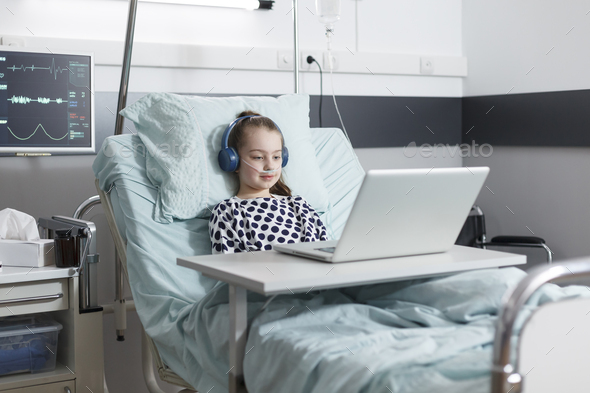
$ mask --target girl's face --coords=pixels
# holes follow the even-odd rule
[[[281,137],[278,131],[260,127],[250,127],[245,130],[244,144],[239,149],[238,153],[241,160],[239,167],[237,171],[240,182],[240,189],[238,194],[252,198],[261,196],[266,197],[270,196],[269,190],[279,179],[281,174],[282,158],[282,146]],[[264,171],[276,170],[273,172],[264,173]]]

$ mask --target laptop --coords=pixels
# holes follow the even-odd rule
[[[451,168],[381,170],[371,170],[366,174],[341,236],[339,240],[308,242],[289,244],[278,244],[273,247],[276,251],[333,263],[446,252],[453,246],[476,199],[489,172],[489,167],[461,167]]]

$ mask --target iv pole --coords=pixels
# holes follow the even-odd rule
[[[121,78],[116,116],[115,135],[122,135],[124,120],[123,116],[119,114],[126,106],[133,45],[135,24],[138,0],[130,0],[128,18]],[[299,92],[299,71],[300,67],[299,60],[298,14],[298,0],[293,0],[294,53],[293,59],[294,63],[294,90],[297,95]]]
[[[138,0],[130,0],[126,35],[121,77],[117,110],[117,114],[115,130],[115,135],[119,135],[122,134],[124,119],[120,112],[126,107],[126,103],[128,90],[129,76],[131,64],[132,52],[134,37],[135,22],[136,18]]]
[[[293,58],[294,66],[294,74],[295,94],[299,94],[299,48],[298,25],[298,0],[293,0],[293,15],[294,37],[294,54]]]

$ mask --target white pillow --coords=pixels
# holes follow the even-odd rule
[[[320,213],[326,211],[328,204],[328,192],[324,185],[313,147],[309,125],[309,95],[288,95],[277,97],[242,97],[212,98],[193,96],[185,96],[168,93],[150,93],[120,113],[134,122],[140,138],[147,148],[146,167],[150,181],[159,188],[153,219],[158,222],[172,222],[173,218],[184,219],[209,216],[211,208],[221,201],[235,195],[237,188],[237,175],[224,172],[218,167],[217,156],[221,146],[222,133],[230,122],[243,110],[252,110],[272,119],[283,132],[285,143],[289,150],[289,163],[283,170],[284,181],[296,195],[301,195]]]

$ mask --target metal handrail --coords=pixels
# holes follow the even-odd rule
[[[515,322],[522,308],[533,294],[543,285],[554,280],[566,278],[580,278],[590,276],[590,259],[580,259],[552,265],[547,265],[530,270],[528,275],[511,291],[507,293],[503,301],[503,306],[498,317],[494,342],[492,374],[492,393],[520,393],[522,388],[522,376],[518,371],[518,356],[513,365],[510,360],[511,352],[511,338],[513,333]]]
[[[89,198],[80,204],[75,211],[72,217],[75,219],[81,219],[84,214],[86,213],[95,206],[101,204],[100,197],[96,195]]]

